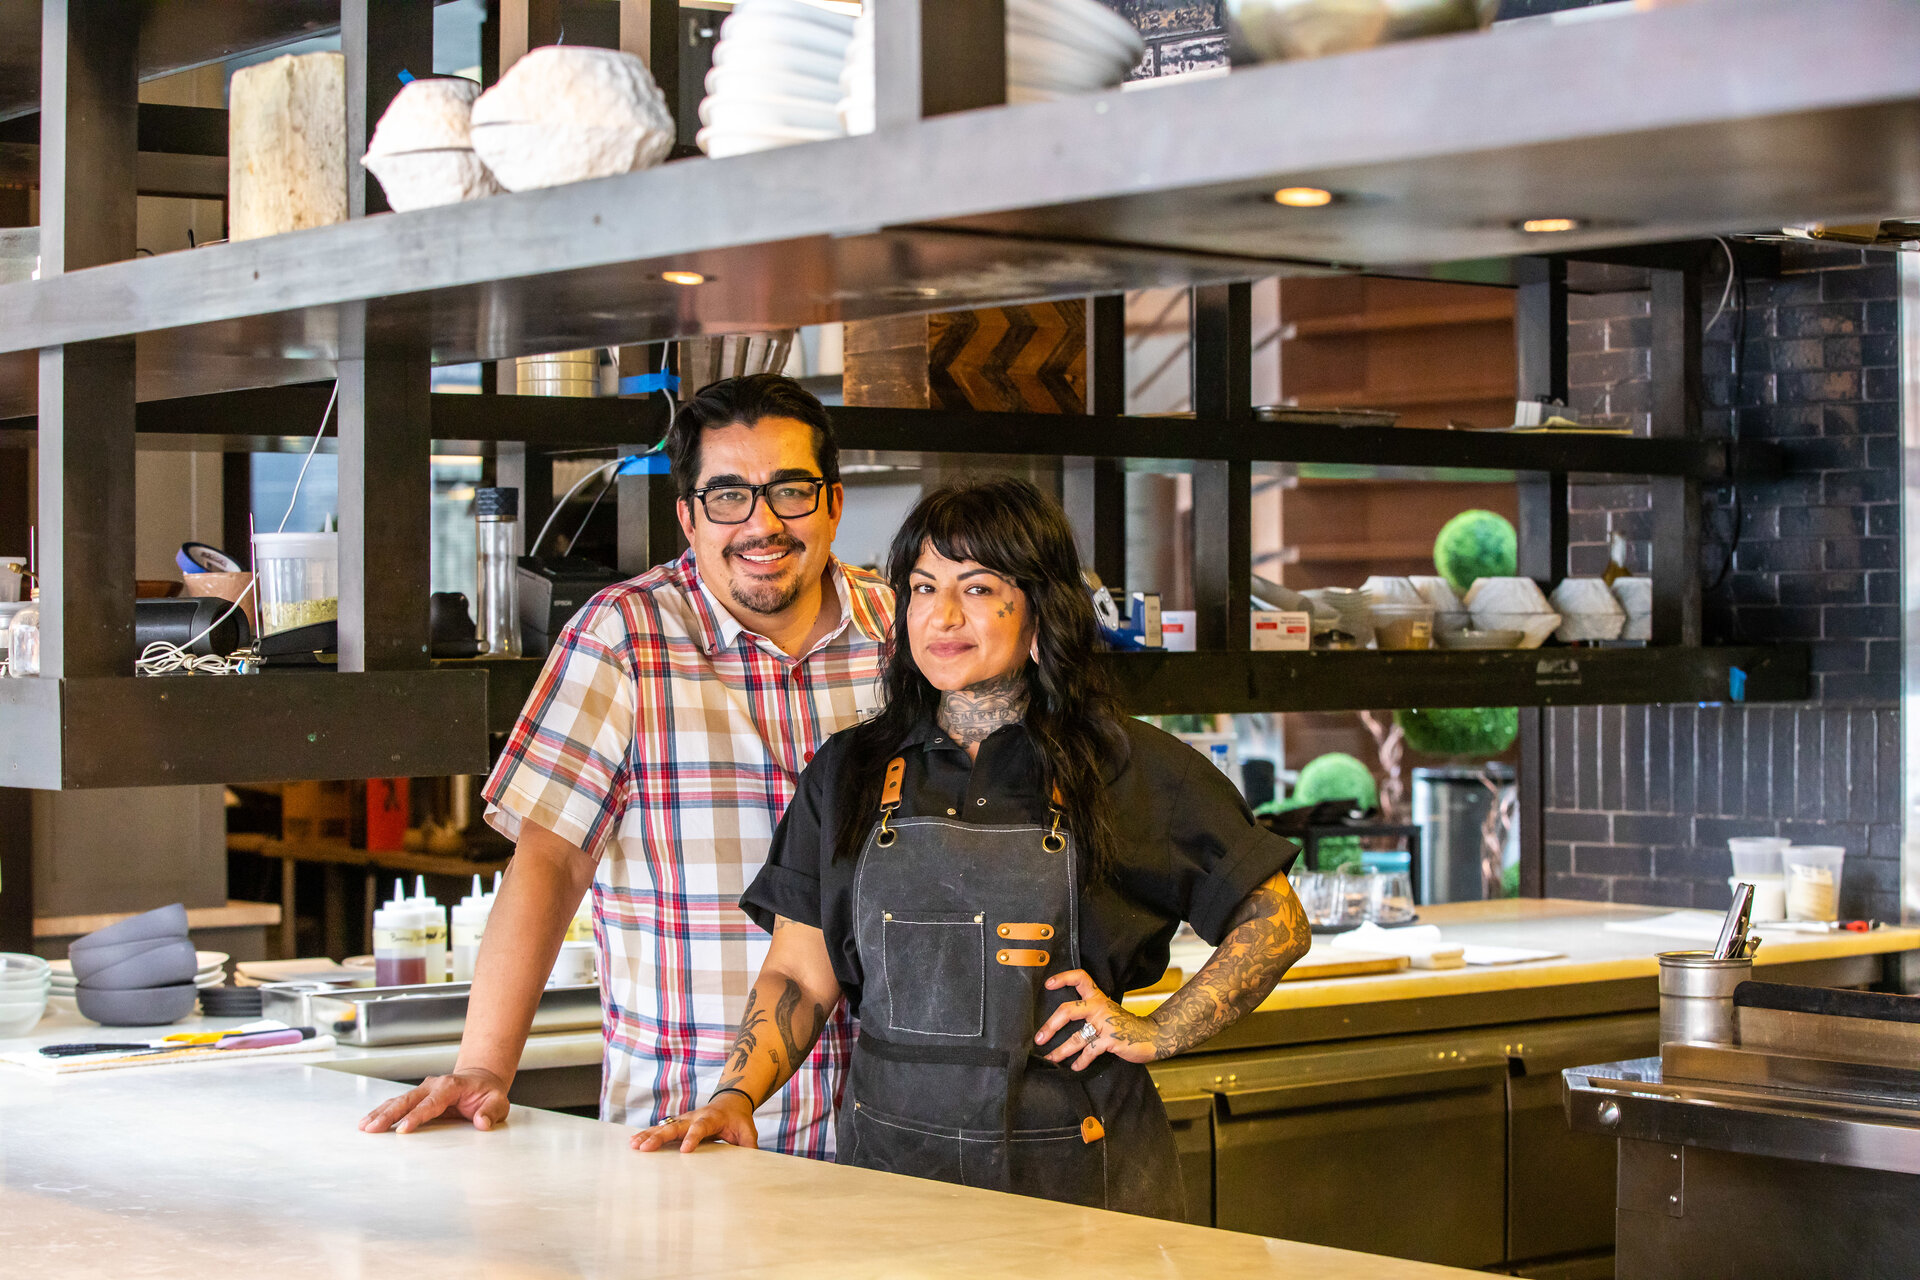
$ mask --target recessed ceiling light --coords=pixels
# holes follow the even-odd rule
[[[699,272],[674,270],[663,272],[660,278],[669,283],[686,286],[696,286],[706,282],[706,277]]]
[[[1525,233],[1538,234],[1561,233],[1577,230],[1583,225],[1581,219],[1566,217],[1548,217],[1523,220],[1516,224],[1517,228]]]
[[[1282,188],[1274,193],[1273,198],[1275,202],[1288,207],[1305,208],[1313,208],[1325,206],[1331,203],[1334,198],[1333,193],[1324,189],[1304,186]]]

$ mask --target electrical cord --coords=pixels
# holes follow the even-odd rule
[[[135,664],[136,674],[161,675],[185,672],[191,674],[227,674],[245,670],[253,655],[251,650],[242,650],[226,655],[198,655],[191,652],[191,647],[210,634],[243,605],[247,598],[254,594],[257,583],[257,571],[230,606],[205,628],[182,645],[156,640],[144,647]],[[287,508],[275,532],[283,532],[297,504],[299,491],[337,403],[339,385],[336,378],[317,431],[297,474]]]
[[[669,414],[668,421],[659,441],[642,453],[619,457],[586,473],[556,503],[526,552],[529,557],[534,556],[566,504],[582,488],[604,473],[611,471],[606,484],[595,498],[568,545],[576,544],[595,509],[617,480],[618,468],[642,458],[658,455],[662,450],[677,418],[678,399],[671,387],[662,387],[662,391],[667,397]],[[660,374],[665,375],[668,369],[669,348],[663,343]]]

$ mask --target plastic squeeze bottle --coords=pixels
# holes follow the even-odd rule
[[[481,887],[480,876],[473,876],[472,892],[452,909],[451,937],[452,975],[454,982],[466,982],[472,980],[490,906],[490,902]]]
[[[426,962],[420,915],[406,897],[400,880],[396,880],[392,900],[375,910],[373,924],[376,985],[382,987],[419,984],[425,980]]]
[[[422,921],[425,976],[423,982],[440,983],[448,980],[448,920],[446,910],[433,898],[427,895],[424,888],[424,877],[417,875],[413,904]]]

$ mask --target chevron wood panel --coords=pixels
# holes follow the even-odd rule
[[[894,320],[849,323],[846,327],[844,393],[845,403],[888,407],[1079,413],[1085,412],[1086,362],[1084,302],[1072,301],[948,313]]]

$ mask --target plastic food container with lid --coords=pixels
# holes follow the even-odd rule
[[[261,632],[265,635],[338,619],[338,533],[264,533],[255,535]]]

